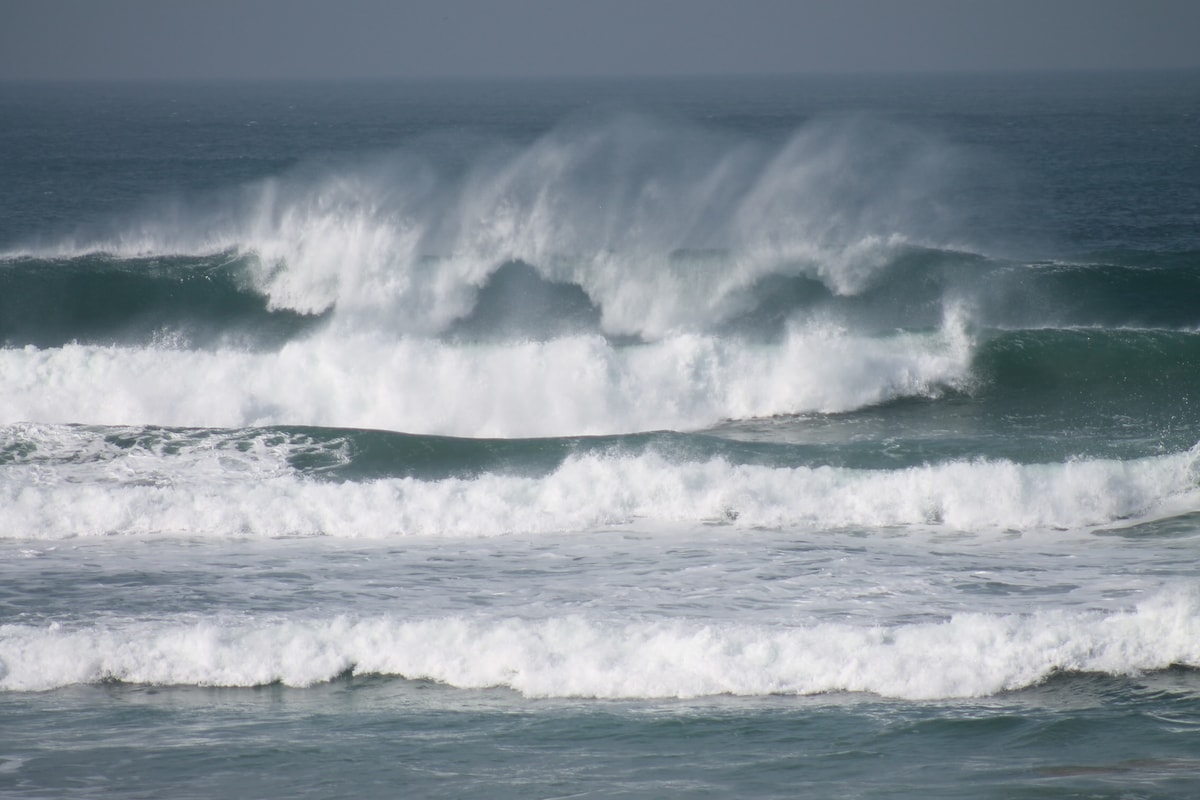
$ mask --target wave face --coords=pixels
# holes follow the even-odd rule
[[[0,132],[23,204],[0,198],[13,227],[0,237],[0,564],[0,696],[0,701],[81,684],[228,687],[398,686],[441,684],[444,697],[493,688],[533,715],[528,698],[725,699],[735,716],[790,695],[876,695],[919,715],[1009,701],[1097,672],[1125,691],[1148,673],[1193,676],[1200,664],[1194,547],[1200,532],[1200,237],[1189,223],[1200,200],[1176,168],[1194,156],[1193,127],[1139,94],[1121,116],[1089,95],[1047,104],[1043,96],[942,91],[854,104],[843,94],[786,95],[783,82],[741,93],[717,86],[642,87],[661,113],[622,110],[636,102],[582,105],[558,85],[516,89],[502,102],[466,87],[346,89],[355,102],[310,88],[195,90],[173,105],[152,91],[114,117],[78,96],[61,113],[106,120],[92,139],[71,126],[53,163],[19,130]],[[13,107],[31,130],[54,130],[58,116],[36,116],[58,89]],[[97,170],[91,195],[65,189]]]
[[[44,350],[74,343],[113,344],[132,346],[185,343],[193,347],[218,345],[262,347],[276,346],[309,330],[320,316],[268,309],[266,299],[247,285],[237,262],[223,257],[192,257],[120,259],[94,254],[66,260],[20,259],[0,267],[0,340],[9,348],[31,345]]]

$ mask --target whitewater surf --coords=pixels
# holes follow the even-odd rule
[[[834,79],[704,82],[223,86],[0,87],[0,221],[0,794],[13,797],[130,794],[324,796],[336,784],[363,794],[542,796],[573,789],[639,796],[685,793],[778,797],[782,787],[860,787],[864,796],[1067,794],[1193,796],[1198,773],[1191,734],[1199,723],[1200,372],[1200,191],[1194,152],[1195,75],[1097,77]]]

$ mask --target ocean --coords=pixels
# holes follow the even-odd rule
[[[6,798],[561,797],[1194,798],[1200,786],[1200,74],[1145,72],[705,79],[270,83],[0,83],[0,796]]]

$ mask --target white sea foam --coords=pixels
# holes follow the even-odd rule
[[[63,483],[114,485],[166,486],[182,483],[210,484],[243,479],[263,479],[293,474],[288,459],[320,447],[303,433],[287,433],[276,430],[206,430],[202,432],[136,426],[95,428],[39,423],[21,423],[0,427],[0,457],[8,466],[0,466],[0,474],[19,483],[28,479],[42,484]],[[326,458],[336,462],[346,458],[344,444],[335,441],[320,448]]]
[[[192,456],[176,467],[154,467],[152,480],[141,479],[136,471],[117,485],[108,479],[81,481],[72,474],[18,464],[0,468],[0,537],[52,540],[80,536],[178,534],[197,536],[472,537],[578,531],[642,521],[694,524],[715,521],[743,528],[822,530],[906,526],[980,532],[1014,530],[1081,529],[1149,516],[1185,513],[1200,508],[1196,474],[1198,450],[1185,453],[1127,461],[1098,460],[1026,465],[1005,461],[959,461],[893,470],[732,465],[722,460],[678,463],[657,454],[571,456],[544,478],[493,474],[428,481],[410,478],[341,483],[320,482],[290,474],[274,474],[276,456],[247,465],[248,455],[225,472],[197,472]],[[103,473],[109,476],[130,465],[124,464]]]
[[[593,619],[580,615],[541,619],[458,617],[409,620],[393,616],[294,620],[215,619],[112,622],[78,627],[0,625],[0,689],[26,691],[107,680],[153,684],[252,686],[276,682],[305,687],[348,672],[428,679],[463,688],[509,687],[527,696],[627,698],[863,692],[908,699],[976,697],[1034,685],[1057,671],[1128,674],[1180,665],[1200,667],[1200,598],[1194,590],[1167,591],[1118,614],[1062,609],[1023,615],[961,614],[944,621],[872,627],[840,623],[776,626],[680,619]]]
[[[952,146],[896,124],[865,118],[813,121],[779,146],[731,138],[659,120],[626,116],[599,123],[565,125],[523,148],[488,150],[464,168],[435,163],[414,148],[325,171],[307,169],[231,191],[213,207],[181,200],[115,223],[113,231],[10,254],[61,257],[101,251],[123,257],[230,252],[255,257],[250,279],[276,307],[312,313],[332,308],[345,324],[383,325],[395,333],[430,335],[468,312],[489,275],[507,261],[522,260],[550,280],[578,284],[601,311],[605,332],[657,339],[682,331],[700,331],[746,310],[747,291],[766,275],[802,275],[817,278],[837,294],[860,293],[908,243],[953,246],[963,210],[943,199],[965,180],[966,159]]]
[[[0,349],[0,424],[23,421],[100,424],[147,424],[200,427],[239,427],[284,424],[371,428],[468,436],[537,436],[702,428],[724,419],[795,413],[845,411],[902,396],[928,396],[967,378],[971,343],[961,323],[952,319],[941,332],[870,337],[826,325],[795,326],[778,344],[759,344],[698,334],[681,334],[647,345],[615,346],[599,336],[575,336],[546,341],[460,345],[437,340],[330,332],[291,342],[275,353],[72,345],[51,349]]]

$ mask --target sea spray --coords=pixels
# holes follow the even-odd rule
[[[601,311],[604,333],[657,339],[682,329],[705,329],[744,309],[744,294],[766,275],[813,276],[841,296],[867,289],[903,248],[912,244],[961,247],[958,209],[940,200],[979,168],[962,152],[924,132],[865,116],[810,121],[784,143],[771,145],[647,116],[619,115],[604,122],[565,124],[524,147],[490,147],[464,168],[434,164],[406,150],[326,171],[310,168],[229,190],[224,203],[189,208],[185,201],[140,219],[115,221],[115,232],[65,240],[56,246],[17,250],[9,255],[66,258],[97,252],[124,259],[183,255],[251,257],[249,275],[273,308],[313,315],[335,308],[341,318],[363,314],[399,333],[429,335],[470,312],[477,291],[497,268],[513,260],[529,264],[545,279],[579,285]],[[678,259],[679,253],[720,254],[720,258]]]

